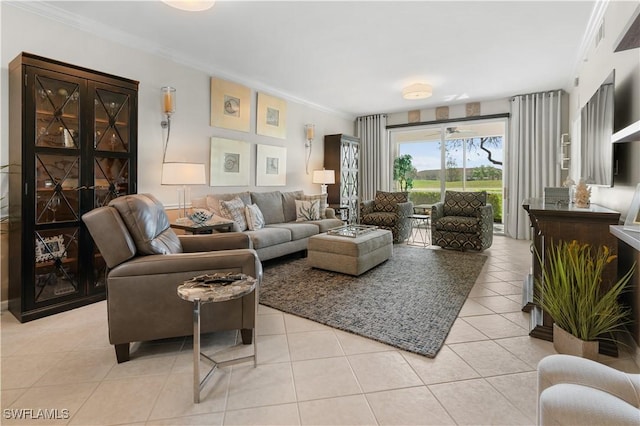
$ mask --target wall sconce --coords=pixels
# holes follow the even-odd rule
[[[315,126],[312,124],[305,124],[305,137],[306,139],[305,146],[307,149],[307,155],[305,161],[305,168],[306,174],[309,174],[308,170],[308,166],[311,154],[312,148],[312,143],[315,136]]]
[[[170,132],[171,116],[175,111],[175,107],[176,89],[170,86],[166,86],[161,88],[162,96],[162,112],[166,115],[166,119],[161,122],[161,128],[167,130],[166,140],[164,144],[163,163],[165,163],[167,147],[169,142]]]
[[[312,183],[321,184],[321,194],[327,194],[327,184],[335,184],[335,174],[334,170],[327,170],[323,169],[321,170],[316,170],[313,172]]]

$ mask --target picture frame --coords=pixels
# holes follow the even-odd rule
[[[285,100],[259,92],[257,100],[256,133],[260,135],[268,136],[282,139],[286,139],[287,105]]]
[[[282,186],[286,185],[286,148],[284,147],[258,144],[256,158],[256,186]]]
[[[43,237],[35,239],[35,259],[36,263],[39,263],[66,257],[66,249],[63,234],[51,237]]]
[[[248,142],[216,137],[211,137],[210,162],[210,169],[209,186],[248,186],[250,179],[250,146]]]
[[[623,229],[629,231],[636,232],[640,232],[640,183],[636,187],[635,191],[630,207],[628,211]]]
[[[251,89],[245,86],[218,78],[212,76],[211,81],[211,113],[210,122],[211,126],[240,131],[250,133],[251,97]]]

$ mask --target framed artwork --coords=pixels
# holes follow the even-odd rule
[[[640,232],[640,184],[638,184],[635,191],[625,222],[623,229],[636,232]]]
[[[265,145],[257,144],[256,167],[256,186],[282,186],[286,185],[286,148],[277,146]]]
[[[277,138],[286,139],[287,104],[285,100],[281,99],[262,93],[258,93],[256,133],[260,135],[269,136]]]
[[[58,236],[38,238],[35,241],[35,262],[43,262],[66,257],[64,239],[63,235],[58,235]]]
[[[210,162],[210,186],[248,186],[249,182],[250,158],[249,143],[243,141],[212,137],[211,139]]]
[[[211,77],[211,126],[246,132],[250,132],[251,96],[251,89],[241,85],[214,77]]]

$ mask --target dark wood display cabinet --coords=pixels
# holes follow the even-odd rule
[[[359,213],[359,159],[360,161],[359,139],[355,137],[342,134],[335,134],[333,135],[325,135],[324,140],[324,166],[326,170],[335,170],[335,184],[328,186],[328,203],[349,210],[346,216],[349,223],[358,223]]]
[[[115,197],[136,192],[137,170],[137,82],[26,53],[22,53],[9,64],[9,243],[9,310],[22,322],[32,320],[104,299],[106,266],[81,220],[81,216],[92,209],[106,204]]]
[[[525,277],[523,287],[523,310],[531,313],[530,336],[553,341],[553,319],[534,302],[537,296],[535,282],[541,279],[545,264],[545,255],[551,247],[556,245],[560,242],[570,242],[575,240],[582,244],[588,243],[595,247],[605,245],[612,249],[612,254],[617,254],[617,240],[609,231],[609,226],[618,224],[620,213],[594,204],[586,208],[545,203],[542,199],[531,199],[524,202],[523,207],[528,213],[533,231],[532,256],[532,272]],[[603,283],[614,283],[617,275],[617,259],[605,266],[603,274]],[[617,347],[608,341],[601,341],[599,351],[605,355],[617,356]]]

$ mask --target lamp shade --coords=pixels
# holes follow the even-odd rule
[[[402,90],[402,95],[404,99],[412,100],[419,99],[424,99],[432,96],[432,89],[431,85],[422,83],[417,83],[406,87]]]
[[[172,162],[170,163],[163,163],[161,183],[163,185],[201,185],[206,184],[205,165],[201,163],[194,163]]]
[[[334,170],[326,170],[314,170],[312,178],[312,183],[319,184],[335,184],[335,174]]]

